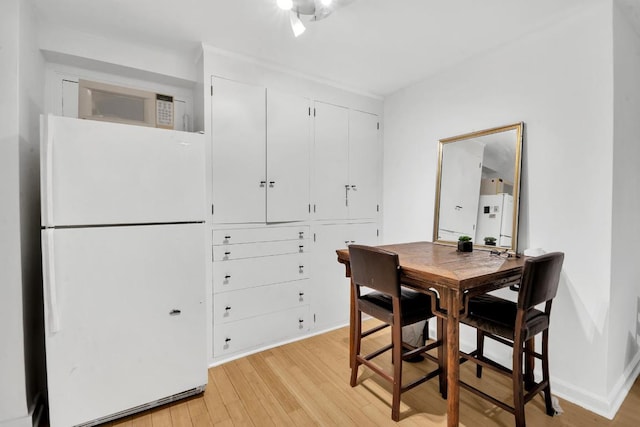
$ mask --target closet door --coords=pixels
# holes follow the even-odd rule
[[[349,110],[346,108],[320,102],[315,102],[314,111],[314,177],[313,184],[314,192],[313,199],[315,218],[323,220],[330,219],[344,219],[348,218],[347,193],[349,187],[348,176],[348,131]]]
[[[280,92],[269,89],[267,93],[267,197],[266,222],[300,221],[308,219],[309,213],[309,193],[310,121],[310,99]]]
[[[265,131],[265,88],[237,82],[212,76],[213,93],[212,98],[212,158],[213,198],[214,210],[213,217],[214,223],[234,223],[265,222],[265,214],[267,181],[265,172],[266,156]]]
[[[369,219],[376,218],[378,214],[378,198],[381,180],[380,147],[378,141],[378,116],[373,114],[350,110],[349,115],[349,181],[348,198],[349,218],[354,219]]]

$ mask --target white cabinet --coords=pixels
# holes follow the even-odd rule
[[[267,157],[266,161],[267,199],[266,222],[280,222],[307,219],[309,214],[309,184],[310,180],[309,165],[311,128],[309,99],[298,96],[267,89]]]
[[[348,149],[348,109],[346,108],[320,102],[315,102],[314,111],[314,168],[313,191],[314,217],[322,220],[343,219],[348,218],[347,197],[347,189],[349,188],[348,175],[349,154]]]
[[[212,162],[214,223],[233,223],[264,222],[266,196],[265,187],[265,88],[214,77],[212,83],[213,88],[212,101]]]
[[[377,217],[381,170],[380,155],[380,146],[378,140],[378,116],[321,102],[315,102],[314,111],[314,159],[313,204],[314,218],[321,220],[354,219],[372,219]]]
[[[378,230],[376,222],[365,222],[361,223],[323,224],[314,228],[315,243],[313,251],[314,255],[314,286],[312,310],[315,314],[315,329],[320,330],[348,324],[349,320],[350,294],[350,281],[345,275],[345,266],[337,262],[336,249],[346,248],[350,244],[359,244],[374,245],[378,243]]]
[[[213,348],[214,360],[218,360],[306,334],[312,326],[309,303],[310,299],[309,260],[311,245],[309,226],[305,225],[290,226],[273,226],[216,230],[213,234]]]
[[[221,78],[212,77],[212,127],[213,215],[214,223],[257,223],[295,221],[307,219],[309,212],[309,171],[310,109],[309,99]]]
[[[349,114],[349,184],[348,197],[349,219],[372,219],[377,217],[379,204],[378,200],[381,180],[381,174],[380,147],[378,141],[379,116],[350,109]]]

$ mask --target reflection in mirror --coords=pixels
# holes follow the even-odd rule
[[[523,123],[510,125],[439,140],[439,158],[434,221],[434,242],[455,244],[460,236],[467,235],[473,238],[474,246],[495,247],[512,252],[517,251],[517,239],[520,177],[520,166]]]

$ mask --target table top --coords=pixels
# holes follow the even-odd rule
[[[409,243],[382,245],[377,247],[398,253],[401,270],[401,280],[405,283],[411,284],[417,287],[446,287],[462,291],[494,283],[500,287],[521,274],[525,257],[510,257],[494,255],[488,250],[476,250],[464,253],[458,252],[456,247],[428,242],[413,242]],[[338,249],[338,262],[349,265],[349,254],[348,249]]]

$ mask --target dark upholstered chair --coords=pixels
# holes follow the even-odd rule
[[[514,401],[513,407],[488,395],[461,380],[460,385],[515,415],[517,427],[525,427],[525,416],[524,405],[540,391],[544,391],[546,411],[552,417],[555,413],[552,405],[549,374],[548,349],[548,332],[552,301],[556,294],[564,257],[564,253],[557,252],[526,259],[519,287],[517,303],[490,295],[486,295],[470,298],[467,305],[468,315],[462,322],[477,329],[477,349],[469,354],[461,353],[461,357],[477,364],[476,374],[480,379],[483,366],[512,377]],[[513,347],[512,369],[507,368],[487,358],[483,353],[484,341],[485,336],[499,342]],[[535,383],[533,373],[535,358],[541,359],[543,377],[541,383]],[[534,337],[542,332],[542,354],[534,352]],[[533,308],[545,302],[544,312]],[[525,367],[523,374],[523,360]]]
[[[402,385],[402,360],[410,359],[420,354],[437,363],[438,359],[425,352],[443,344],[439,341],[415,348],[402,341],[402,327],[433,317],[431,301],[431,296],[413,291],[402,287],[400,281],[400,271],[398,255],[378,248],[360,245],[350,245],[349,249],[352,284],[355,297],[355,324],[353,328],[354,349],[351,364],[352,370],[350,383],[353,388],[357,383],[358,367],[362,364],[392,383],[393,392],[392,411],[392,420],[399,421],[400,394],[442,373],[440,367],[406,385]],[[392,330],[392,343],[366,355],[360,355],[362,339],[389,326]],[[392,351],[393,373],[389,373],[372,359],[391,349]],[[362,332],[362,312],[380,320],[384,323],[366,331]],[[361,286],[373,289],[370,293],[361,293]],[[410,350],[403,353],[403,348]]]

